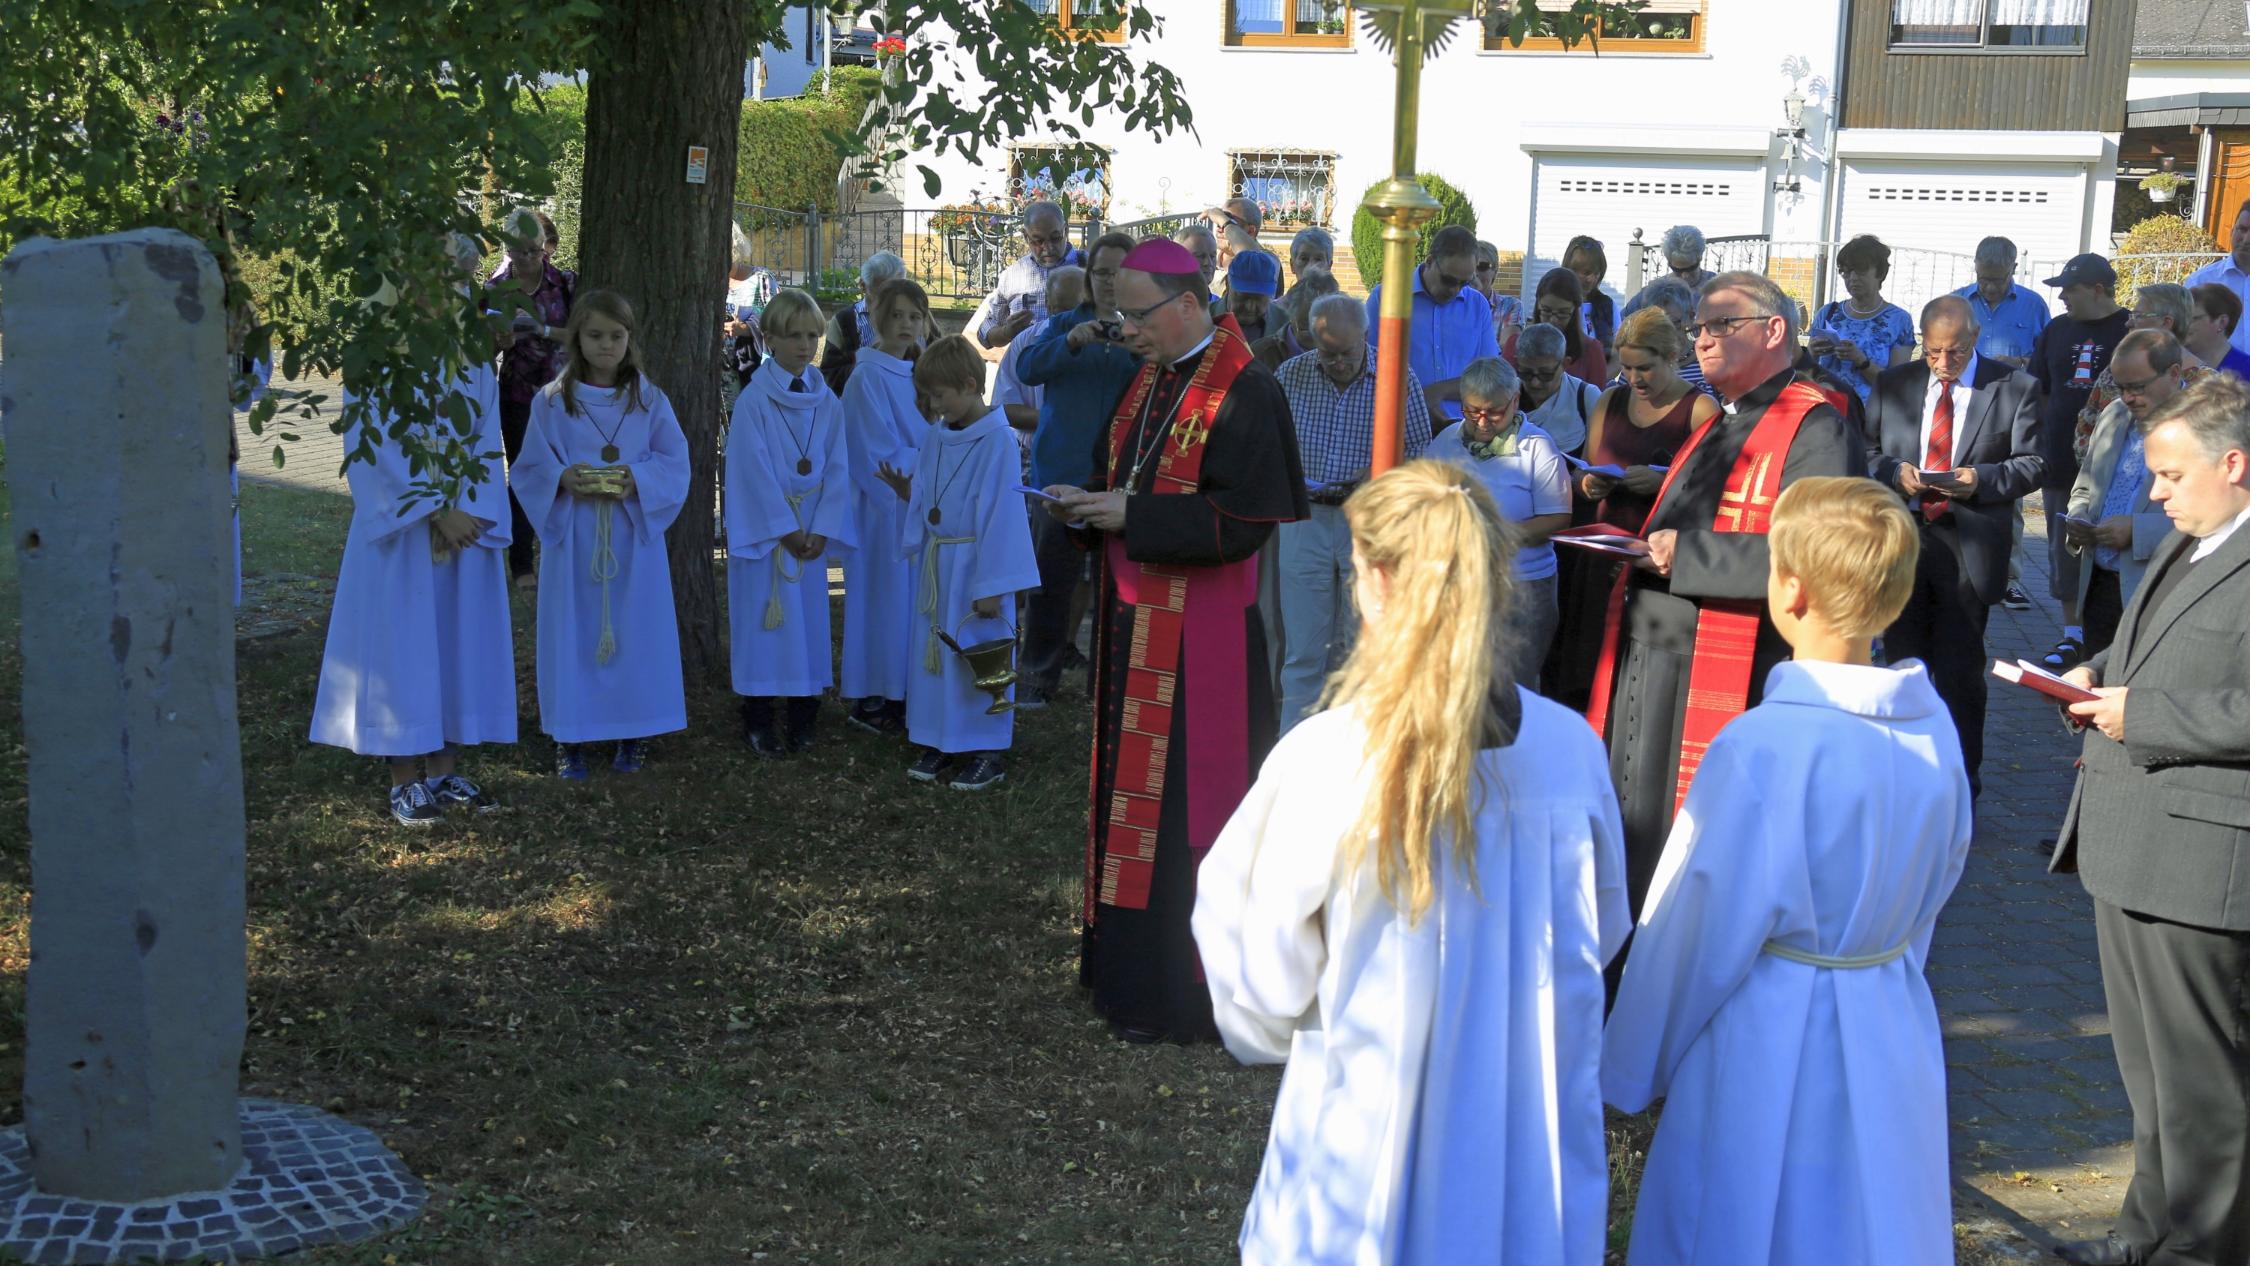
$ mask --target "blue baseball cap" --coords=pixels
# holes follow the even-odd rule
[[[1270,297],[1277,295],[1281,270],[1280,262],[1276,256],[1262,250],[1246,250],[1236,254],[1228,266],[1228,283],[1230,291],[1264,295]]]

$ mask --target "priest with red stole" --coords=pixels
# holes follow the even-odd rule
[[[1829,393],[1791,368],[1797,347],[1796,302],[1760,273],[1728,272],[1705,284],[1692,330],[1697,358],[1708,382],[1728,404],[1677,453],[1643,529],[1648,553],[1621,575],[1610,603],[1588,718],[1606,741],[1623,814],[1629,902],[1637,919],[1677,809],[1711,740],[1725,723],[1759,701],[1768,671],[1790,653],[1765,611],[1769,515],[1781,491],[1801,477],[1865,475],[1864,447]]]
[[[1255,360],[1231,316],[1213,322],[1204,275],[1193,255],[1173,242],[1146,241],[1126,256],[1116,289],[1124,340],[1143,362],[1099,437],[1088,487],[1050,486],[1048,511],[1074,526],[1100,560],[1102,580],[1094,657],[1096,722],[1080,980],[1118,1037],[1135,1042],[1212,1040],[1217,1036],[1190,926],[1196,871],[1278,734],[1264,632],[1256,607],[1257,553],[1279,523],[1308,517],[1306,490],[1288,403],[1275,377]]]

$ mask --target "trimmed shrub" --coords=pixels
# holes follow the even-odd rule
[[[843,166],[829,133],[856,134],[868,107],[881,90],[880,74],[871,67],[834,67],[829,92],[817,91],[818,75],[804,96],[744,103],[740,124],[736,200],[792,211],[815,207],[827,214],[838,209],[838,178]]]
[[[1442,177],[1431,173],[1419,173],[1416,179],[1421,188],[1439,202],[1440,209],[1436,217],[1421,228],[1415,248],[1414,259],[1417,264],[1427,257],[1431,236],[1442,226],[1459,225],[1475,232],[1478,216],[1471,200]],[[1382,224],[1361,206],[1354,210],[1351,231],[1351,242],[1358,268],[1365,283],[1371,288],[1382,280],[1383,259]],[[1388,178],[1370,186],[1360,200],[1361,204],[1388,182]]]
[[[2199,224],[2176,215],[2160,214],[2139,221],[2128,231],[2117,249],[2118,267],[2117,303],[2131,307],[2142,284],[2179,283],[2204,261],[2198,258],[2161,258],[2168,256],[2193,256],[2221,250]],[[2135,256],[2155,256],[2160,258],[2126,258]]]

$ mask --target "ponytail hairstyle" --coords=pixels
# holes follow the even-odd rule
[[[581,414],[576,398],[576,386],[584,380],[585,365],[579,344],[582,329],[590,316],[600,315],[625,327],[628,339],[626,353],[619,366],[617,387],[626,393],[627,412],[644,409],[639,329],[630,302],[614,291],[596,288],[577,295],[563,334],[563,344],[567,354],[567,365],[555,384],[567,413],[575,417]]]
[[[1368,615],[1348,660],[1326,690],[1324,702],[1352,706],[1365,730],[1370,795],[1346,840],[1345,867],[1355,873],[1371,853],[1384,896],[1414,924],[1434,900],[1440,840],[1448,841],[1466,881],[1476,884],[1472,821],[1482,794],[1477,753],[1491,743],[1495,699],[1514,688],[1507,617],[1512,604],[1514,538],[1482,481],[1450,463],[1420,459],[1391,470],[1362,487],[1344,506],[1361,585],[1372,585],[1376,571],[1389,578],[1381,613]]]

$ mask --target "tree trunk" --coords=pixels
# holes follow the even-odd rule
[[[589,74],[578,293],[597,287],[621,292],[636,310],[642,367],[672,401],[692,453],[689,500],[667,535],[683,660],[690,680],[722,678],[727,668],[714,564],[717,439],[722,418],[720,315],[727,285],[738,131],[749,39],[741,0],[610,0]],[[685,179],[689,146],[708,147],[708,182],[690,185]]]

